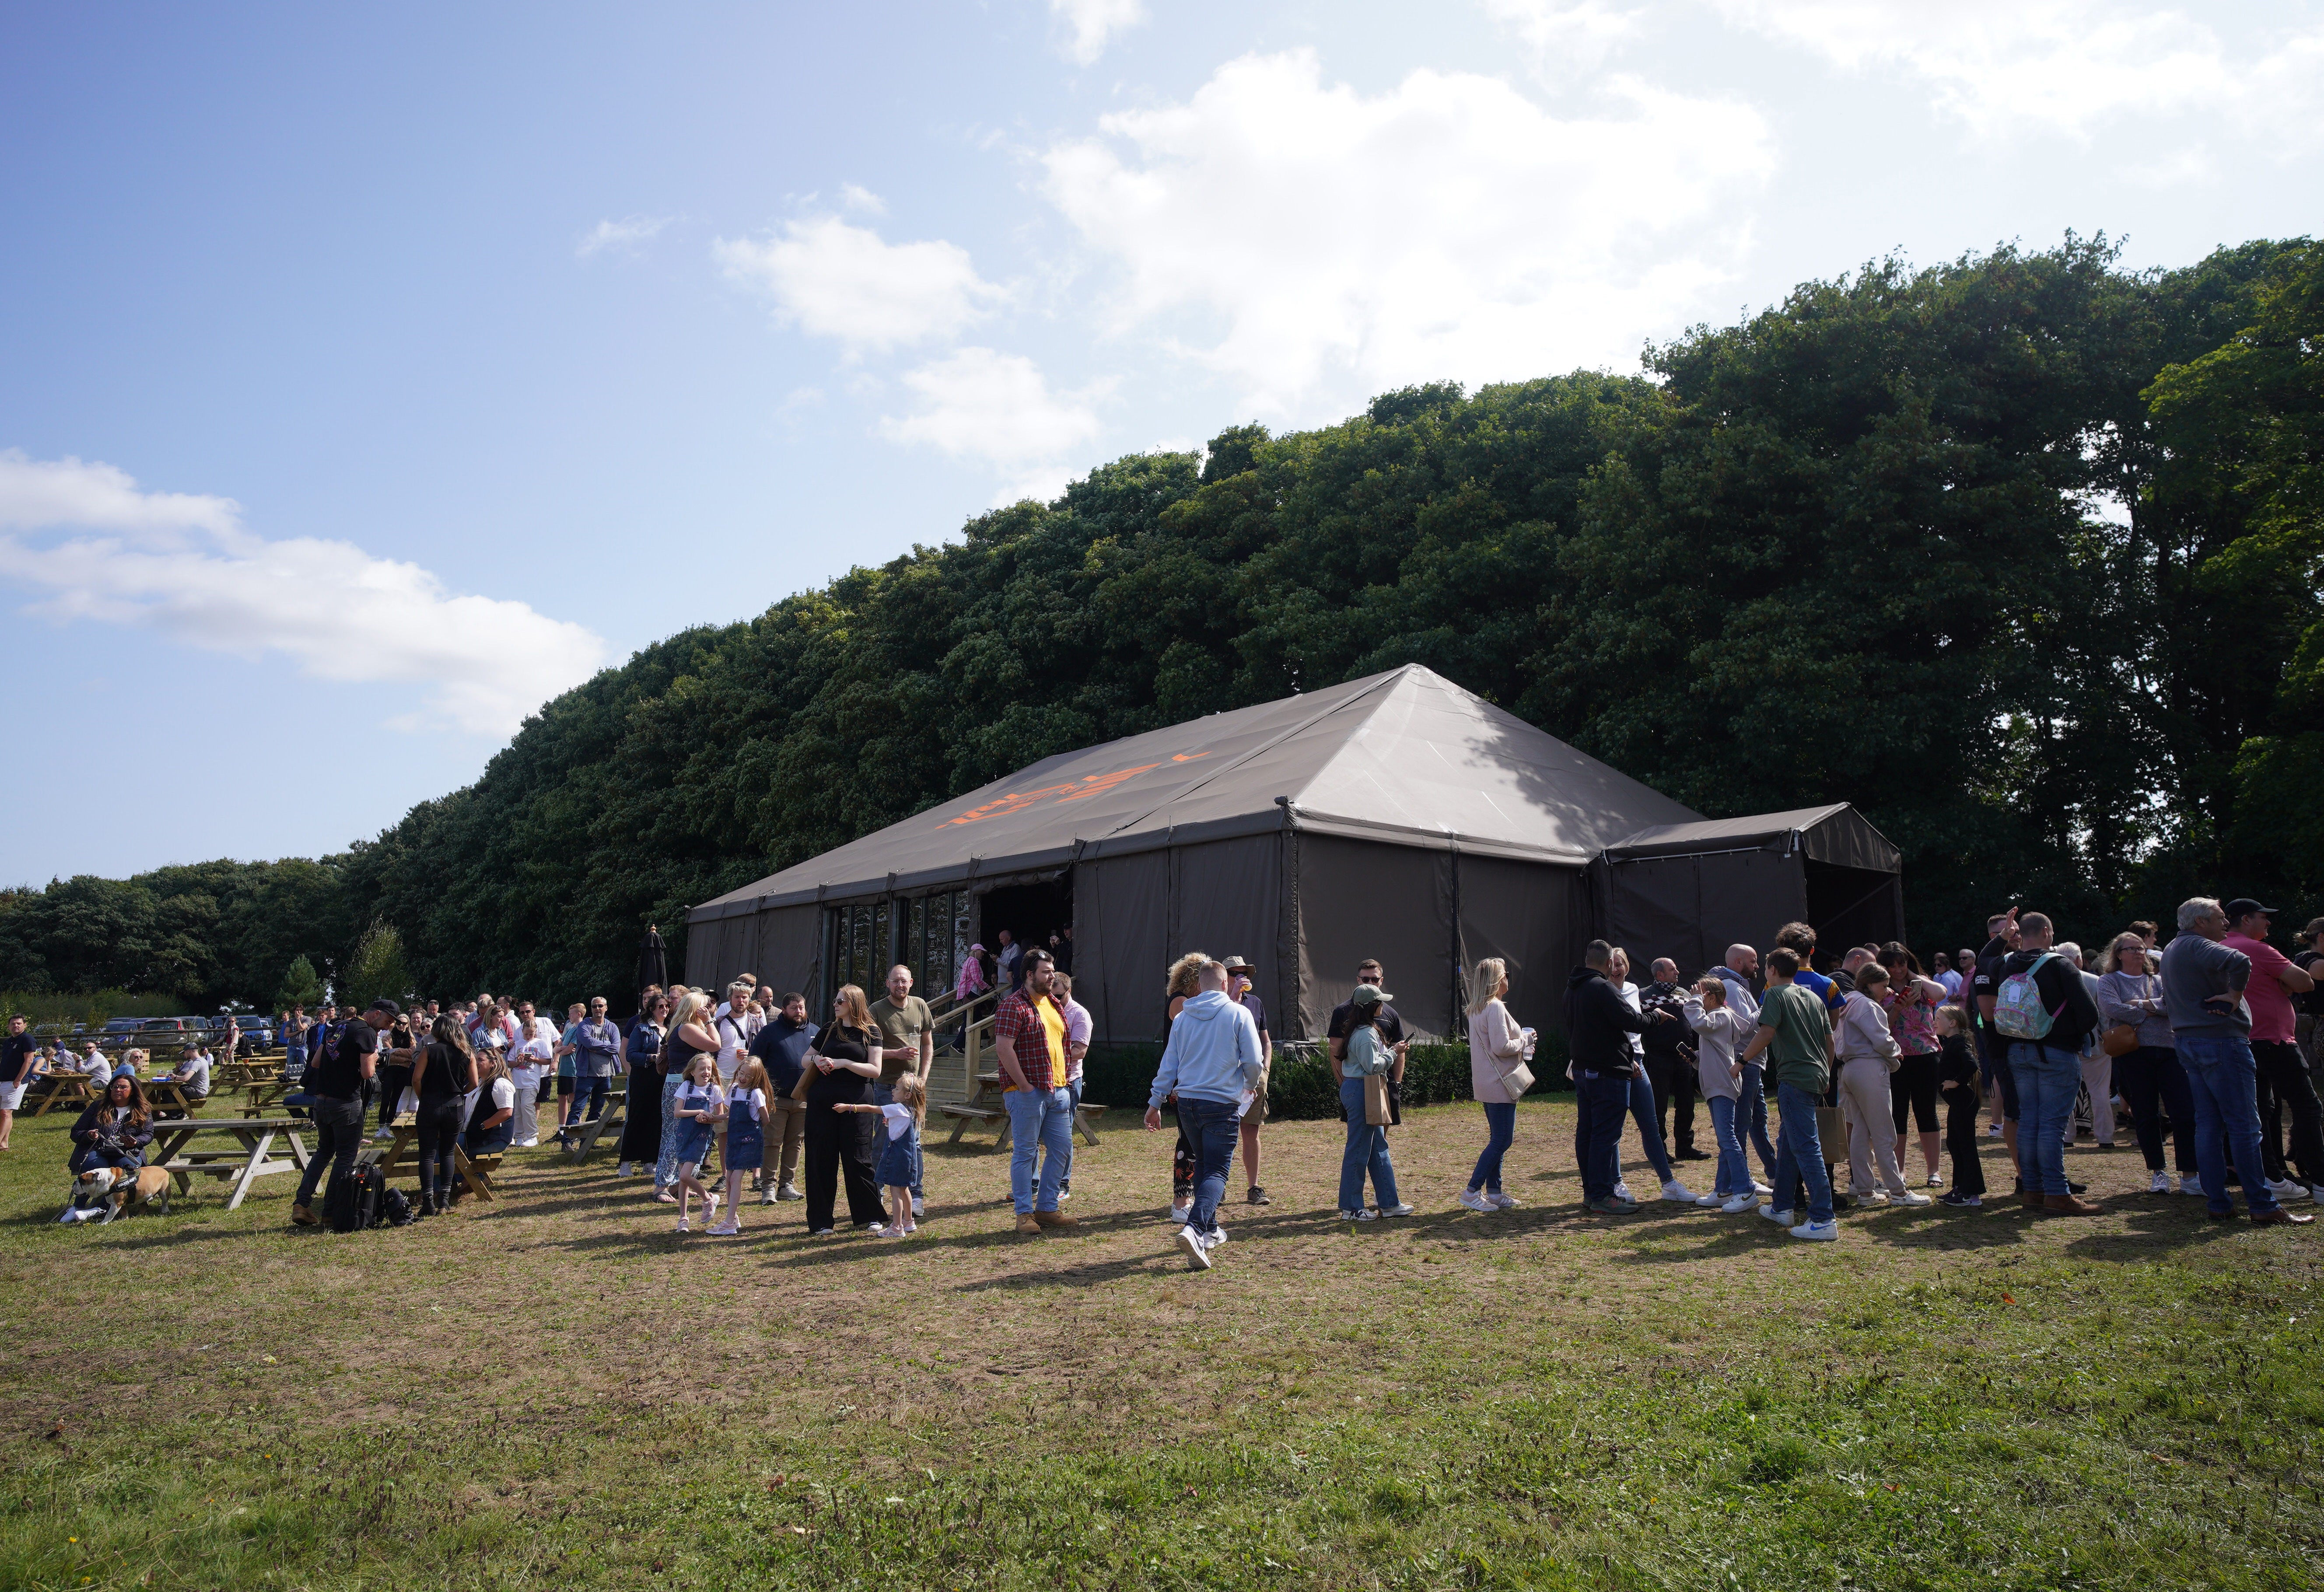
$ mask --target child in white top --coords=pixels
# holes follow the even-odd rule
[[[1758,1203],[1741,1137],[1745,1126],[1739,1119],[1741,1067],[1737,1054],[1756,1032],[1757,1021],[1728,1005],[1726,983],[1716,976],[1705,976],[1681,1002],[1688,1026],[1702,1037],[1698,1049],[1698,1081],[1711,1109],[1720,1154],[1714,1192],[1721,1212],[1734,1214],[1756,1209]]]
[[[716,1078],[715,1053],[698,1052],[687,1065],[681,1083],[671,1098],[670,1109],[681,1125],[676,1182],[681,1210],[676,1230],[688,1232],[688,1199],[700,1196],[706,1222],[715,1217],[719,1197],[701,1183],[696,1174],[709,1149],[715,1126],[725,1111],[724,1090]]]
[[[914,1072],[907,1071],[897,1079],[891,1090],[892,1103],[881,1107],[865,1103],[837,1103],[833,1109],[844,1112],[876,1113],[882,1118],[887,1136],[874,1173],[886,1190],[891,1212],[889,1223],[872,1229],[874,1237],[908,1237],[918,1230],[912,1210],[910,1184],[918,1158],[918,1139],[927,1105],[925,1083]]]

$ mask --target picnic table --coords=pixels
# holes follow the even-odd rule
[[[268,1109],[280,1104],[286,1096],[295,1090],[296,1084],[277,1079],[270,1081],[257,1081],[247,1083],[248,1102],[243,1109],[245,1117],[260,1117]]]
[[[277,1081],[281,1075],[283,1063],[281,1058],[252,1059],[217,1063],[214,1069],[220,1081],[230,1084],[242,1085]]]
[[[608,1131],[614,1132],[617,1145],[626,1111],[627,1091],[623,1090],[608,1092],[600,1116],[575,1127],[570,1126],[558,1136],[561,1146],[576,1164],[586,1161],[600,1137]]]
[[[994,1146],[997,1150],[1009,1146],[1013,1130],[1002,1097],[1006,1081],[998,1071],[976,1073],[977,1089],[965,1103],[940,1105],[939,1114],[954,1118],[954,1127],[947,1143],[957,1144],[972,1124],[998,1120],[999,1128]],[[1074,1111],[1074,1127],[1091,1146],[1100,1142],[1090,1119],[1106,1109],[1102,1105],[1083,1104]]]
[[[192,1173],[232,1180],[234,1184],[226,1209],[236,1210],[256,1177],[287,1172],[303,1172],[310,1157],[299,1131],[310,1124],[291,1117],[253,1119],[225,1118],[170,1120],[158,1126],[148,1164],[170,1172],[180,1193],[189,1192]],[[272,1154],[277,1138],[287,1139],[290,1155],[286,1158]],[[230,1139],[232,1144],[205,1142]]]
[[[47,1087],[40,1096],[38,1104],[29,1114],[36,1118],[60,1103],[69,1103],[78,1107],[84,1107],[93,1101],[96,1096],[88,1075],[75,1072],[60,1074],[52,1073],[34,1081],[45,1083]]]
[[[207,1095],[197,1097],[187,1095],[183,1083],[171,1080],[166,1074],[159,1074],[141,1082],[149,1103],[162,1109],[182,1113],[190,1118],[208,1103],[210,1097]]]
[[[416,1172],[416,1118],[407,1113],[397,1117],[391,1122],[391,1140],[383,1149],[375,1144],[359,1152],[358,1159],[377,1165],[383,1179],[392,1178],[407,1152],[411,1152]],[[496,1199],[491,1174],[498,1169],[503,1158],[499,1153],[470,1159],[463,1144],[455,1144],[455,1167],[472,1194],[486,1203]]]

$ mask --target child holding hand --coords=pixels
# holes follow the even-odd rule
[[[1720,1155],[1714,1192],[1697,1201],[1732,1215],[1757,1209],[1758,1202],[1741,1136],[1744,1125],[1739,1120],[1741,1066],[1736,1055],[1753,1035],[1757,1025],[1728,1005],[1724,980],[1707,975],[1681,1001],[1688,1026],[1702,1037],[1697,1054],[1700,1086],[1711,1109]]]
[[[719,1197],[701,1183],[697,1173],[712,1146],[715,1125],[726,1111],[725,1091],[715,1073],[715,1052],[697,1052],[687,1065],[682,1082],[670,1100],[670,1109],[679,1125],[676,1154],[678,1170],[676,1183],[681,1210],[676,1231],[687,1233],[689,1201],[696,1195],[701,1199],[706,1223],[715,1217]]]
[[[1969,1044],[1969,1021],[1963,1007],[1949,1005],[1938,1008],[1936,1024],[1940,1048],[1938,1075],[1941,1095],[1947,1106],[1946,1148],[1952,1160],[1952,1188],[1941,1197],[1941,1202],[1956,1208],[1980,1208],[1986,1186],[1978,1156],[1978,1067]]]
[[[925,1083],[916,1073],[908,1070],[893,1083],[890,1105],[839,1102],[832,1108],[837,1111],[877,1114],[881,1117],[887,1137],[875,1168],[875,1180],[886,1190],[891,1218],[886,1225],[872,1229],[874,1237],[908,1237],[918,1230],[912,1211],[910,1185],[918,1163],[920,1130],[924,1123],[927,1100]]]

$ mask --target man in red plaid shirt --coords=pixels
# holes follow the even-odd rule
[[[1017,1233],[1037,1233],[1045,1229],[1072,1229],[1078,1223],[1058,1210],[1061,1180],[1071,1173],[1073,1118],[1070,1090],[1065,1087],[1066,1047],[1064,1011],[1052,990],[1054,961],[1047,950],[1028,949],[1023,956],[1024,982],[1001,999],[994,1022],[994,1034],[1012,1135],[1011,1181]],[[1037,1199],[1035,1182],[1036,1158],[1041,1162]]]

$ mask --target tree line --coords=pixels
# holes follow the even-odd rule
[[[1802,288],[1759,315],[1648,347],[1642,376],[1582,373],[1467,391],[1446,382],[1388,392],[1341,425],[1279,436],[1238,425],[1197,454],[1135,455],[1093,470],[1052,503],[1025,502],[972,519],[958,536],[781,600],[748,622],[681,631],[543,706],[471,787],[420,805],[378,838],[323,860],[166,868],[123,882],[80,878],[0,897],[0,987],[170,989],[204,998],[267,999],[295,954],[346,966],[367,932],[393,929],[410,979],[434,993],[508,988],[554,999],[622,989],[648,919],[682,957],[684,909],[1054,753],[1416,660],[1710,815],[1851,801],[1904,850],[1907,920],[1916,944],[1975,944],[1996,903],[2034,903],[2087,938],[2200,889],[2254,893],[2304,913],[2324,897],[2324,250],[2305,239],[2228,247],[2184,270],[2126,271],[2105,239],[2007,248],[1917,270],[1892,259]]]

